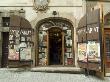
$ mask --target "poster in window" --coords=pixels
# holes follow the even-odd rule
[[[20,48],[20,60],[30,60],[31,58],[31,48]]]
[[[87,45],[88,60],[91,61],[95,62],[93,61],[97,62],[100,61],[100,43],[98,43],[94,41],[89,41]]]
[[[21,37],[21,41],[26,41],[25,38],[26,37]]]
[[[67,65],[72,65],[73,63],[73,58],[67,58]]]
[[[66,40],[66,46],[72,46],[72,40]]]
[[[19,60],[19,53],[20,52],[16,51],[16,49],[9,49],[9,54],[8,59],[11,60]]]
[[[72,52],[72,49],[70,48],[66,48],[66,52]]]
[[[9,40],[13,40],[14,35],[13,37],[13,35],[9,35]]]
[[[39,57],[41,60],[42,56],[42,53],[39,53]]]
[[[67,35],[71,36],[71,30],[67,30]]]
[[[87,62],[87,52],[86,54],[87,48],[86,49],[87,45],[86,43],[85,43],[78,43],[78,60],[81,61]]]
[[[31,38],[32,37],[25,37],[28,39],[25,41],[32,41]]]
[[[69,53],[65,53],[66,57],[69,58]]]

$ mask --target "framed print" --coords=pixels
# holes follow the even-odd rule
[[[45,58],[45,53],[42,53],[42,58]]]
[[[26,41],[31,41],[32,40],[31,37],[26,37]]]
[[[69,53],[65,53],[66,57],[69,58]]]
[[[66,42],[66,46],[72,46],[72,40],[67,40]]]
[[[16,42],[14,43],[19,45],[19,39],[16,39],[15,41]]]
[[[39,53],[39,57],[41,60],[42,56],[42,53]]]
[[[9,54],[8,59],[11,60],[19,60],[19,52],[16,51],[16,49],[9,49]]]
[[[88,41],[87,47],[88,59],[90,61],[101,61],[100,58],[100,43],[98,43],[94,41]]]
[[[9,40],[13,40],[14,35],[13,37],[13,35],[9,35]]]
[[[66,52],[72,52],[72,49],[70,48],[66,48]]]
[[[67,65],[72,65],[73,63],[73,58],[67,58]]]
[[[85,59],[87,59],[87,44],[85,43],[78,43],[78,60],[81,61],[85,61]],[[87,61],[88,60],[86,60],[86,61]]]
[[[20,48],[20,60],[30,60],[31,58],[31,48]]]
[[[71,36],[71,30],[67,30],[67,35]]]

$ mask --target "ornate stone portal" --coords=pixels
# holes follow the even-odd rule
[[[73,49],[73,40],[72,36],[74,36],[73,33],[74,32],[70,29],[73,27],[71,23],[67,21],[56,18],[57,19],[52,18],[52,19],[43,20],[38,26],[38,35],[39,33],[38,38],[39,36],[38,41],[38,57],[37,55],[38,59],[36,60],[38,60],[37,64],[41,66],[50,65],[74,65],[74,56],[73,52],[74,54]],[[59,40],[60,40],[60,44],[57,44]],[[59,57],[61,58],[57,58],[57,56]],[[60,34],[59,32],[60,29]],[[53,39],[54,36],[54,41]],[[56,60],[55,58],[56,56]]]

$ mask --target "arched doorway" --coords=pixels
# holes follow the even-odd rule
[[[74,29],[72,23],[66,19],[57,17],[52,17],[54,18],[47,18],[42,20],[38,22],[37,27],[36,34],[38,34],[38,37],[36,37],[36,41],[39,41],[37,42],[36,42],[38,46],[36,49],[36,54],[37,52],[36,57],[37,57],[36,61],[37,65],[41,66],[50,65],[72,65],[73,67],[75,58],[74,55],[74,43],[73,45],[74,37]],[[56,53],[56,57],[55,59],[55,55]],[[56,43],[60,42],[59,43],[59,44]],[[56,44],[58,45],[55,45]],[[58,49],[55,49],[56,48]]]
[[[62,38],[63,34],[62,36],[62,30],[60,28],[56,27],[53,28],[51,28],[48,30],[49,38],[48,36],[49,42],[49,46],[48,44],[49,48],[48,47],[49,55],[49,65],[62,65],[63,63],[63,59],[62,61],[63,57],[62,54],[63,50],[62,49],[62,45],[65,45],[63,44],[62,44],[62,40],[63,36]]]

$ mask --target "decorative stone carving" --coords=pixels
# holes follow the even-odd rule
[[[34,2],[34,8],[39,11],[45,11],[48,7],[49,0],[33,0]]]

